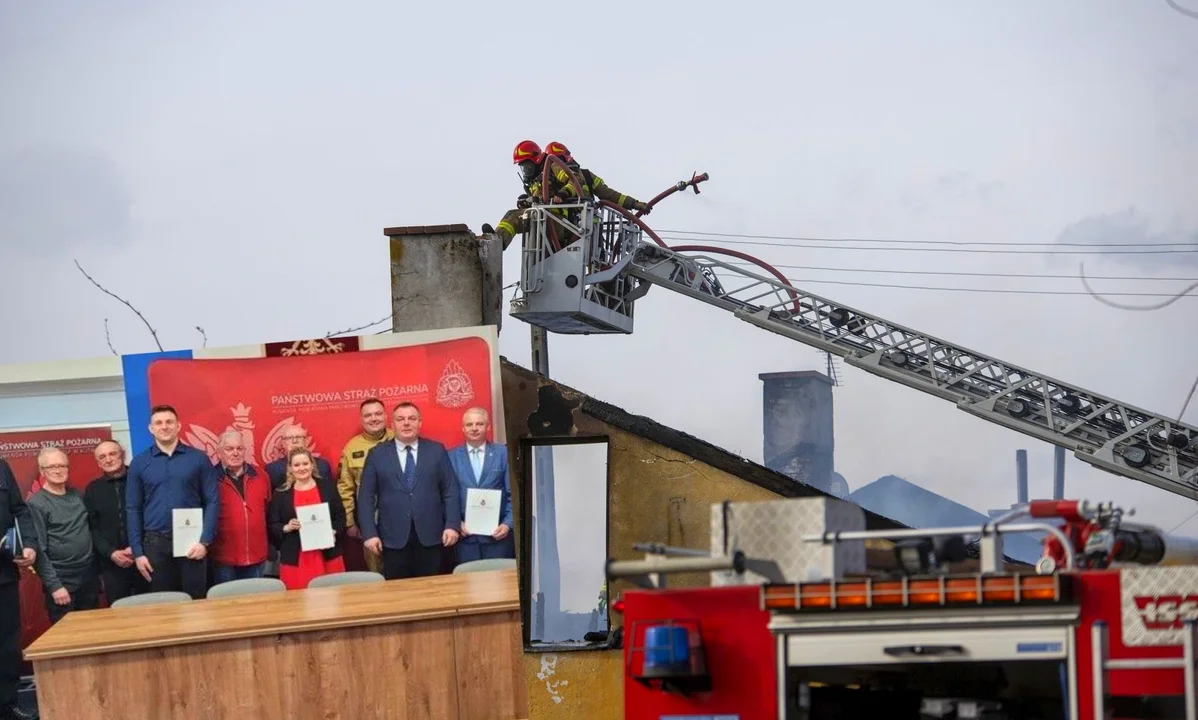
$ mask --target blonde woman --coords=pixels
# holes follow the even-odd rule
[[[346,570],[340,547],[336,545],[326,549],[302,550],[300,541],[299,530],[301,523],[296,514],[296,507],[327,503],[334,532],[339,533],[345,530],[345,516],[344,507],[332,479],[323,477],[317,469],[316,459],[308,448],[293,448],[287,455],[284,482],[274,493],[269,506],[269,529],[273,540],[279,551],[279,576],[288,589],[304,589],[314,577]]]

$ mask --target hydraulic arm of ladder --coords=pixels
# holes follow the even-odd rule
[[[642,240],[619,270],[642,281],[631,295],[641,297],[652,285],[664,287],[729,311],[743,321],[842,357],[850,365],[956,403],[960,410],[1073,451],[1079,459],[1103,469],[1198,501],[1198,429],[949,343],[835,303],[709,255],[675,252]]]

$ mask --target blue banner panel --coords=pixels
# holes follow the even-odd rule
[[[148,429],[149,423],[150,400],[148,385],[148,368],[154,361],[165,358],[182,359],[192,359],[193,355],[191,350],[172,351],[122,355],[123,375],[132,454],[135,455],[150,447],[153,441]]]

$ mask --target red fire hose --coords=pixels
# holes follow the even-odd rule
[[[556,164],[566,173],[570,180],[570,185],[574,188],[576,197],[582,198],[581,185],[575,175],[561,159],[554,155],[547,155],[542,167],[541,190],[541,201],[548,205],[551,201],[549,194],[549,176],[551,164]],[[561,250],[561,244],[555,223],[548,223],[547,229],[551,246],[554,252]]]
[[[639,227],[661,247],[677,252],[700,252],[726,255],[752,263],[772,274],[780,283],[789,288],[788,293],[793,301],[793,311],[797,316],[802,310],[798,294],[785,276],[770,264],[748,254],[715,246],[694,245],[668,246],[641,218],[647,210],[634,215],[624,208],[605,200],[599,200],[599,204],[614,210]],[[544,203],[549,204],[549,179],[550,165],[554,164],[562,169],[570,179],[570,184],[574,189],[577,197],[581,198],[582,194],[581,185],[572,170],[558,156],[548,155],[542,169],[541,198]],[[647,203],[650,209],[658,203],[673,194],[691,187],[696,194],[700,194],[698,184],[709,179],[708,173],[699,174],[695,172],[690,180],[680,181],[666,190],[660,193]],[[550,224],[550,241],[555,252],[560,249],[555,227]]]
[[[662,200],[674,193],[684,190],[690,185],[696,195],[700,194],[698,184],[709,179],[708,173],[704,173],[701,175],[696,172],[689,181],[681,181],[656,196],[650,201],[647,204],[650,209]],[[637,213],[637,217],[641,217],[648,212],[648,210]]]
[[[699,252],[728,255],[754,264],[770,273],[789,289],[788,293],[793,301],[793,311],[797,315],[802,312],[798,294],[785,276],[769,264],[753,256],[734,250],[714,246],[692,245],[668,246],[641,218],[644,212],[635,215],[614,203],[600,200],[600,204],[617,212],[636,224],[661,247],[677,252]],[[708,173],[699,174],[695,173],[689,181],[681,181],[652,199],[648,204],[650,209],[663,199],[689,186],[693,188],[695,194],[699,194],[698,184],[709,179]]]

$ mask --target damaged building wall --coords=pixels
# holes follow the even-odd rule
[[[779,497],[818,494],[782,475],[728,453],[705,442],[588,397],[504,360],[502,370],[507,437],[511,440],[512,488],[517,519],[521,514],[524,477],[517,438],[608,436],[610,452],[608,505],[609,555],[624,560],[639,556],[631,548],[636,542],[657,542],[706,550],[710,549],[710,506],[723,500],[746,501],[775,499]],[[559,718],[618,719],[623,717],[623,671],[621,650],[586,650],[561,652],[526,652],[530,718]],[[671,586],[707,585],[709,577],[706,573],[670,576]],[[871,514],[870,527],[896,526]],[[613,601],[625,585],[616,582],[607,593]],[[517,521],[517,546],[523,548],[523,529]],[[621,624],[619,615],[612,616],[613,627]],[[519,562],[526,562],[521,549]]]

